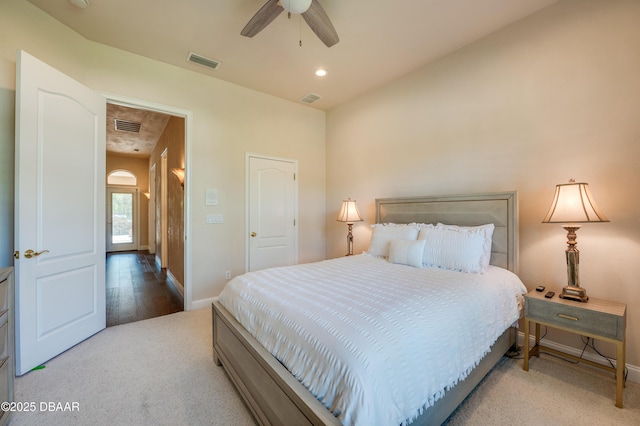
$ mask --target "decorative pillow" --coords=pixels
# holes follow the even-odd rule
[[[387,223],[383,224],[372,224],[373,232],[368,251],[369,255],[383,257],[387,258],[389,255],[389,242],[393,240],[416,240],[419,232],[418,227],[414,224],[401,224]]]
[[[393,240],[389,242],[390,251],[389,249],[389,262],[397,264],[401,264],[415,267],[422,268],[423,264],[423,255],[425,244],[425,240]]]
[[[482,262],[484,254],[484,237],[478,233],[455,229],[429,228],[422,228],[418,238],[425,241],[423,257],[423,264],[426,266],[432,266],[452,270],[473,273],[482,273],[484,270]]]
[[[480,234],[484,239],[483,247],[484,251],[481,261],[483,272],[489,266],[491,258],[492,242],[492,237],[494,232],[495,226],[493,223],[477,226],[463,226],[449,225],[438,223],[436,227],[443,229],[460,230]]]

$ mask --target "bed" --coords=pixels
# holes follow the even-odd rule
[[[282,343],[264,341],[263,336],[269,335],[261,328],[256,335],[255,325],[268,327],[270,323],[261,319],[250,321],[228,311],[237,309],[227,301],[228,310],[220,301],[215,301],[212,306],[214,362],[223,366],[259,424],[322,425],[342,425],[337,415],[346,420],[345,424],[358,423],[346,408],[337,410],[325,394],[316,398],[307,388],[310,383],[304,378],[300,381],[284,365],[287,361],[281,355],[291,352],[290,348],[282,348]],[[518,249],[517,232],[517,197],[515,192],[431,197],[388,198],[376,200],[376,224],[453,224],[464,227],[475,227],[492,224],[490,248],[490,268],[517,272]],[[486,374],[515,343],[516,330],[508,325],[495,332],[497,336],[492,346],[483,352],[482,357],[445,391],[433,397],[408,420],[396,423],[427,424],[441,424],[475,387]],[[345,268],[360,268],[358,274],[365,276],[365,271],[389,260],[360,255],[349,258],[325,261],[340,274],[345,274]],[[291,275],[291,269],[276,268],[261,274],[244,276],[241,280],[251,281],[262,275],[273,275],[279,281],[279,274]],[[317,279],[315,268],[323,265],[299,265],[300,283],[305,276]],[[400,264],[392,273],[399,273],[402,267],[411,274],[420,273]],[[299,370],[299,366],[289,366],[293,372]],[[285,336],[285,341],[288,345],[292,339]],[[337,357],[330,354],[326,357],[331,360]],[[435,271],[446,275],[450,271]],[[324,375],[316,374],[316,380]],[[353,387],[345,384],[344,389]],[[260,290],[261,285],[253,286]]]

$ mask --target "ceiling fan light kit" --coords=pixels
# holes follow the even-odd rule
[[[253,37],[261,31],[286,9],[289,13],[300,14],[311,29],[322,42],[329,48],[340,41],[337,33],[327,14],[317,0],[268,0],[248,22],[241,32],[241,35],[248,37]],[[298,10],[302,10],[302,12],[295,12]]]
[[[301,14],[307,11],[311,5],[312,0],[281,0],[280,2],[283,8],[288,12],[294,14]]]

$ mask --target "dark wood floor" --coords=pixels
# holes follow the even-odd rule
[[[178,312],[183,310],[183,299],[181,295],[175,288],[164,270],[161,270],[156,266],[154,256],[147,251],[137,251],[131,252],[107,253],[106,262],[106,305],[107,327],[146,319]]]

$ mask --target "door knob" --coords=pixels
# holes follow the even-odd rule
[[[252,232],[251,235],[251,237],[256,237],[257,236],[256,232]]]
[[[34,251],[30,249],[24,252],[24,257],[27,258],[36,257],[44,253],[48,253],[49,251],[50,250],[45,250],[38,252],[34,252]]]

